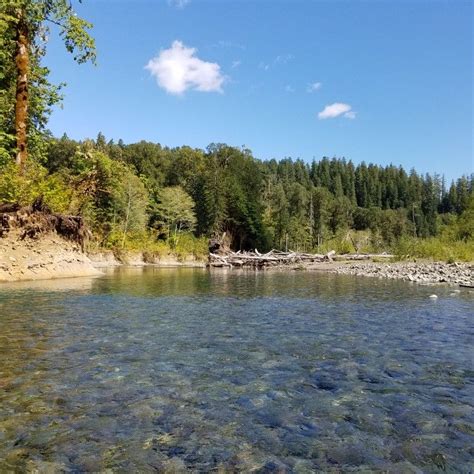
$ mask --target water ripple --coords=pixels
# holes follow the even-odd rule
[[[428,300],[433,288],[398,282],[300,272],[289,273],[209,272],[199,269],[149,269],[116,271],[103,278],[15,284],[0,286],[0,471],[22,472],[26,470],[140,472],[168,471],[301,472],[325,471],[402,472],[472,472],[474,457],[473,293],[466,291],[454,295],[449,288],[437,287],[438,301]]]

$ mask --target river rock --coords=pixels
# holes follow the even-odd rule
[[[439,262],[429,263],[400,262],[392,264],[370,262],[356,262],[354,263],[338,265],[334,270],[336,273],[343,274],[404,280],[421,283],[446,283],[460,285],[472,285],[474,281],[474,264],[470,263],[461,263],[451,264]]]

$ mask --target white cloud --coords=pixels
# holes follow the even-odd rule
[[[186,6],[192,1],[190,0],[168,0],[168,5],[175,7],[179,9],[183,9]]]
[[[295,92],[295,89],[290,85],[286,85],[285,87],[285,91],[291,93]]]
[[[160,51],[159,55],[151,59],[145,67],[156,78],[158,85],[164,89],[169,93],[179,95],[183,94],[186,90],[191,89],[206,92],[211,92],[213,91],[222,92],[222,88],[225,78],[222,74],[218,64],[204,61],[195,56],[196,49],[187,47],[180,41],[173,41],[171,48]]]
[[[233,62],[232,60],[231,68],[234,68],[232,69],[239,67],[241,64],[241,60],[234,60]]]
[[[352,109],[352,108],[349,104],[339,103],[335,103],[326,106],[323,111],[318,113],[318,118],[323,119],[334,118],[342,115],[347,118],[351,119],[355,119],[356,113]]]
[[[316,82],[308,84],[307,88],[307,92],[310,93],[312,93],[320,89],[322,85],[322,83],[320,82]]]

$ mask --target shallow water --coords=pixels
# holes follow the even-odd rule
[[[0,285],[0,471],[44,470],[130,472],[182,471],[333,472],[472,472],[474,459],[474,294],[467,289],[455,294],[449,287],[429,287],[399,282],[304,272],[248,273],[194,269],[119,269],[103,278]],[[427,298],[433,293],[440,295],[437,301]]]

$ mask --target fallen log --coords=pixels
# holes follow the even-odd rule
[[[263,255],[256,248],[254,252],[244,251],[239,250],[235,252],[229,250],[225,253],[209,252],[209,266],[214,267],[252,267],[257,268],[296,265],[302,265],[321,262],[369,260],[376,258],[389,259],[394,258],[394,255],[385,253],[379,254],[359,254],[361,253],[339,255],[333,250],[325,254],[319,254],[303,253],[291,251],[287,252],[273,249]]]
[[[392,254],[388,254],[384,253],[380,254],[363,254],[357,253],[355,254],[345,254],[334,256],[334,259],[338,261],[351,260],[357,261],[362,260],[370,260],[374,258],[381,259],[385,258],[390,259],[396,257]]]
[[[209,266],[214,267],[250,267],[259,268],[275,266],[295,265],[299,264],[319,262],[331,260],[336,252],[332,251],[325,255],[319,254],[300,253],[291,251],[287,252],[272,250],[264,254],[257,251],[253,252],[244,252],[240,251],[234,252],[230,251],[225,254],[217,254],[210,251],[209,258]]]

